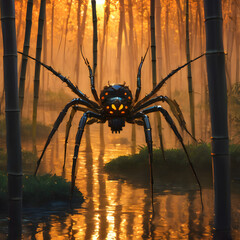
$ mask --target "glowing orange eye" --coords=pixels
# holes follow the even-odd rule
[[[128,98],[129,99],[131,99],[130,95]]]
[[[104,96],[102,96],[101,98],[103,101],[104,97]]]
[[[118,110],[121,111],[119,110],[123,109],[123,104],[121,104]]]
[[[126,91],[124,94],[125,95],[127,95]]]
[[[105,95],[108,95],[108,92],[105,92]]]
[[[128,109],[128,106],[125,106],[125,109]]]
[[[125,111],[121,111],[121,114],[125,114]]]
[[[109,106],[107,106],[106,109],[109,109]]]
[[[115,105],[113,104],[111,105],[112,109],[117,110]]]
[[[113,114],[113,111],[111,111],[108,113]]]

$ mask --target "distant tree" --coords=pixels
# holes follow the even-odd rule
[[[18,97],[18,88],[17,65],[17,53],[16,38],[15,15],[15,11],[14,0],[10,0],[6,1],[0,1],[1,7],[1,11],[2,33],[3,37],[4,59],[4,74],[5,96],[6,123],[7,139],[7,148],[8,164],[7,163],[8,178],[9,211],[9,230],[8,239],[12,240],[12,239],[16,240],[21,239],[21,234],[22,230],[21,223],[22,194],[22,172],[21,149],[20,126],[20,117]]]
[[[157,81],[157,77],[156,56],[156,48],[155,29],[155,0],[151,0],[150,7],[150,14],[151,34],[151,48],[152,66],[152,81],[153,89],[156,85]],[[157,121],[158,129],[158,133],[160,141],[160,146],[162,150],[162,154],[164,161],[165,159],[164,148],[163,141],[162,130],[161,117],[159,112],[155,113],[155,114]],[[161,28],[161,25],[158,27]]]
[[[191,65],[190,63],[187,67],[188,71],[188,89],[189,97],[190,111],[191,129],[193,137],[195,137],[195,125],[194,102],[194,98],[192,82],[192,76]],[[187,62],[191,61],[190,60],[190,45],[189,28],[189,0],[186,0],[186,52]]]
[[[231,223],[231,213],[230,190],[230,170],[229,147],[228,129],[227,110],[227,93],[225,67],[225,56],[223,48],[222,25],[222,11],[221,0],[204,0],[206,36],[206,51],[207,67],[211,117],[212,135],[212,154],[214,183],[215,201],[215,213],[214,226],[216,230],[216,239],[225,239],[223,240],[231,239],[230,233]]]
[[[35,64],[34,89],[34,93],[33,108],[33,140],[35,144],[36,135],[36,131],[37,115],[37,108],[39,95],[40,69],[40,65],[37,61]],[[42,41],[44,22],[45,18],[46,4],[46,0],[41,0],[39,16],[38,23],[38,32],[36,50],[36,59],[40,61],[41,59],[42,45]]]
[[[30,39],[32,23],[32,16],[33,0],[28,0],[27,7],[26,20],[25,37],[23,49],[23,53],[27,55],[28,55],[30,44]],[[21,70],[20,74],[19,91],[19,106],[21,111],[22,111],[24,99],[25,84],[25,80],[27,64],[28,58],[23,55],[22,54]]]

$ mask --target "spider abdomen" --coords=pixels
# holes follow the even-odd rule
[[[108,126],[111,127],[112,133],[115,132],[115,133],[119,132],[120,134],[120,132],[125,125],[125,120],[122,118],[111,118],[113,119],[109,119],[108,122]]]

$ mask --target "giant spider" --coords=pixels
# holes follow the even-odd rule
[[[98,96],[95,86],[95,78],[91,67],[87,59],[82,55],[89,72],[89,76],[91,84],[91,91],[95,100],[96,101],[91,100],[75,86],[70,80],[54,70],[52,67],[45,64],[32,57],[19,52],[21,54],[36,61],[62,80],[78,97],[74,99],[67,104],[59,115],[49,135],[41,155],[37,163],[35,174],[36,175],[43,156],[54,134],[63,120],[68,110],[71,108],[71,114],[67,126],[65,144],[65,151],[64,164],[65,166],[66,152],[66,146],[71,124],[76,111],[84,112],[80,120],[76,136],[72,168],[72,172],[71,199],[75,185],[76,171],[76,165],[81,141],[84,130],[85,124],[102,123],[108,121],[108,125],[114,133],[120,132],[125,125],[125,122],[132,124],[144,125],[145,137],[149,154],[150,178],[150,183],[152,202],[152,210],[153,208],[153,175],[152,171],[153,153],[151,127],[148,115],[147,114],[154,112],[160,112],[164,117],[167,122],[180,142],[187,156],[188,161],[199,186],[201,202],[202,204],[202,195],[201,186],[195,170],[191,162],[181,136],[173,120],[167,111],[161,105],[150,106],[153,104],[161,101],[169,104],[174,115],[182,127],[189,133],[186,128],[184,119],[178,104],[165,96],[155,96],[156,94],[168,79],[187,65],[203,56],[202,55],[192,60],[177,68],[170,73],[155,86],[152,91],[140,100],[138,101],[141,89],[141,69],[147,53],[142,57],[138,68],[137,79],[137,88],[135,93],[135,97],[133,97],[130,88],[124,84],[110,84],[104,87],[100,94],[100,99]]]

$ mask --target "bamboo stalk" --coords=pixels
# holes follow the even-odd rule
[[[152,65],[152,82],[153,88],[155,87],[157,83],[156,64],[156,52],[155,33],[155,0],[151,0],[151,4],[150,11],[151,13],[150,17],[151,31],[151,47]],[[158,111],[155,115],[157,120],[158,132],[160,142],[160,146],[162,150],[162,154],[164,161],[165,159],[164,148],[162,130],[161,117],[159,112]]]
[[[214,217],[215,239],[224,239],[226,240],[231,239],[231,211],[230,188],[230,170],[229,147],[228,129],[227,108],[227,92],[225,66],[225,56],[223,48],[222,15],[222,11],[221,0],[204,0],[205,19],[206,37],[206,52],[207,68],[210,103],[211,122],[212,130],[212,156],[214,183],[215,202],[214,213],[215,211]]]
[[[40,66],[42,66],[36,60],[35,67],[34,87],[34,92],[33,111],[33,123],[32,121],[33,127],[33,141],[35,144],[36,136],[36,131],[37,113],[37,109],[39,94],[39,90],[40,70]],[[37,39],[36,54],[36,58],[39,62],[41,60],[42,44],[42,39],[44,22],[45,18],[46,4],[46,0],[41,0],[39,17],[38,22],[38,34]]]
[[[21,214],[22,204],[22,171],[21,148],[20,125],[20,115],[18,97],[18,87],[17,64],[17,49],[16,38],[15,15],[15,11],[14,0],[9,0],[7,1],[1,1],[1,14],[2,30],[4,54],[4,74],[5,96],[6,125],[7,137],[6,135],[7,146],[8,168],[7,166],[8,178],[9,213],[9,220],[8,239],[21,239],[22,226],[21,225],[22,218]]]
[[[28,55],[29,51],[30,43],[30,39],[32,23],[32,16],[33,0],[28,0],[27,6],[26,21],[25,37],[23,49],[23,53],[27,55]],[[19,89],[19,106],[22,113],[22,111],[24,99],[25,84],[25,80],[27,64],[28,58],[23,55],[22,54],[22,59],[20,76]]]
[[[100,68],[99,75],[100,85],[99,83],[100,90],[101,92],[103,85],[103,58],[105,46],[106,38],[108,27],[109,18],[110,12],[110,0],[108,0],[105,2],[104,17],[103,35],[100,49]],[[105,146],[104,135],[104,125],[102,124],[100,124],[100,133],[101,149],[103,150]]]
[[[64,51],[63,62],[63,66],[65,66],[64,62],[66,61],[66,47],[67,39],[68,29],[68,25],[70,17],[72,5],[72,0],[70,0],[70,2],[66,4],[70,5],[68,7],[68,13],[66,21],[66,24],[64,38]]]
[[[189,98],[190,110],[191,128],[192,134],[195,139],[195,121],[194,104],[194,99],[192,81],[191,65],[190,63],[187,67],[188,71],[188,86]],[[189,62],[191,58],[190,57],[189,31],[189,0],[186,0],[186,52],[187,62]]]

